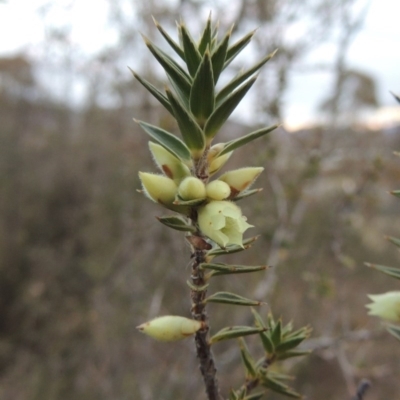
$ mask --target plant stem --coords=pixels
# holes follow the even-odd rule
[[[216,374],[217,372],[210,344],[208,342],[209,325],[204,301],[206,297],[207,289],[203,287],[207,284],[204,276],[204,272],[200,269],[200,264],[205,262],[205,250],[209,244],[204,240],[200,231],[197,231],[191,238],[190,242],[193,250],[191,257],[192,259],[191,268],[192,266],[191,282],[193,286],[191,293],[192,306],[191,311],[193,319],[204,323],[204,327],[196,333],[195,338],[196,353],[200,363],[200,369],[204,382],[208,400],[222,400]],[[201,180],[206,183],[209,177],[208,170],[207,154],[210,147],[207,147],[199,160],[196,160],[192,173]],[[197,211],[193,210],[190,218],[193,225],[198,228],[197,223]]]
[[[204,322],[205,327],[196,333],[195,338],[196,351],[200,364],[200,370],[202,374],[208,399],[209,400],[222,400],[216,375],[217,370],[216,369],[214,360],[208,340],[208,334],[209,328],[205,305],[203,302],[206,297],[206,289],[202,290],[197,290],[191,289],[192,310],[191,308],[192,317],[196,320]],[[199,267],[201,263],[205,261],[205,254],[204,250],[195,249],[193,256],[191,281],[194,286],[201,287],[205,285],[204,273]]]

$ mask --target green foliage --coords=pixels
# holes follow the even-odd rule
[[[239,338],[239,344],[242,362],[245,372],[246,382],[240,389],[231,391],[231,398],[244,399],[250,394],[250,391],[260,386],[277,393],[293,398],[300,398],[301,395],[288,386],[285,382],[292,378],[275,372],[270,369],[271,365],[277,361],[299,356],[307,355],[309,352],[294,349],[302,343],[310,334],[310,329],[306,326],[294,332],[291,322],[283,327],[281,320],[275,321],[271,313],[268,316],[267,321],[264,321],[258,312],[252,309],[256,326],[261,330],[259,334],[266,356],[256,361],[252,356],[243,338]]]
[[[217,36],[218,30],[216,25],[213,29],[210,17],[197,44],[184,23],[179,24],[178,29],[180,44],[173,40],[167,32],[154,20],[157,28],[166,41],[185,63],[187,68],[187,72],[172,58],[143,35],[144,40],[147,46],[157,60],[164,69],[176,93],[176,97],[169,88],[165,89],[167,96],[144,79],[133,72],[135,77],[177,120],[181,133],[186,144],[190,149],[195,151],[195,159],[198,150],[204,150],[204,137],[206,137],[208,145],[257,79],[256,72],[274,56],[275,52],[267,55],[253,66],[232,79],[218,92],[214,89],[221,73],[238,54],[249,44],[254,32],[248,34],[229,47],[231,32],[230,29],[218,43]],[[247,143],[259,136],[249,136],[240,145]],[[277,127],[273,126],[269,131]]]

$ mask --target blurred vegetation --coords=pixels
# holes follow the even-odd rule
[[[84,106],[78,108],[56,100],[42,88],[35,72],[36,64],[25,54],[0,59],[0,397],[5,400],[98,399],[203,399],[203,392],[191,340],[166,345],[153,342],[137,333],[135,326],[151,317],[165,313],[189,315],[190,302],[186,285],[188,252],[180,234],[168,231],[154,218],[160,211],[139,195],[138,168],[152,170],[144,136],[132,121],[133,116],[167,125],[172,122],[127,74],[119,79],[108,76],[117,105],[105,107],[99,100],[104,69],[93,75],[92,90]],[[244,213],[257,227],[251,232],[262,235],[251,251],[233,256],[238,264],[270,264],[274,268],[257,276],[232,278],[227,289],[223,276],[210,290],[229,290],[251,297],[250,292],[266,301],[274,312],[299,326],[310,323],[314,330],[308,346],[314,349],[313,355],[299,364],[289,362],[287,366],[297,377],[294,387],[309,398],[330,400],[350,397],[361,377],[371,378],[373,385],[367,399],[392,398],[400,389],[397,377],[400,371],[396,341],[380,329],[376,320],[368,317],[365,308],[366,294],[390,290],[387,280],[363,266],[364,261],[394,265],[399,255],[384,239],[384,234],[397,236],[398,203],[386,192],[398,186],[400,166],[391,151],[400,149],[399,129],[386,132],[368,130],[357,121],[333,129],[323,125],[291,134],[281,129],[262,143],[245,150],[267,169],[259,180],[265,191],[243,204]],[[215,346],[220,381],[227,392],[230,380],[242,373],[238,368],[239,352],[222,343]],[[247,309],[232,316],[217,305],[210,307],[212,328],[216,331],[225,324],[242,324],[252,318]],[[261,111],[262,119],[281,116],[278,102]],[[248,127],[232,123],[223,134],[233,136],[247,132]],[[275,70],[282,83],[290,65],[279,59]],[[255,8],[264,2],[253,2],[243,15],[262,16]],[[101,54],[105,66],[113,63],[112,51],[107,59]],[[369,97],[363,104],[376,105],[375,99]],[[165,18],[172,18],[170,10],[163,10]],[[114,17],[123,19],[115,6]],[[282,101],[283,85],[277,92]]]

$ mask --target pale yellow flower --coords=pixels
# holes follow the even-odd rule
[[[235,204],[229,201],[212,201],[206,205],[199,208],[198,213],[198,223],[201,230],[205,235],[222,247],[225,247],[230,244],[236,244],[243,247],[243,233],[252,226],[246,222],[246,218],[242,214],[241,209]]]
[[[400,291],[393,291],[382,294],[374,295],[367,295],[373,302],[365,307],[369,308],[369,315],[377,316],[387,320],[395,321],[396,322],[400,322]]]

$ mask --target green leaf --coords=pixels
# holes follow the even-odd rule
[[[394,190],[389,192],[391,193],[391,194],[399,198],[400,198],[400,190]]]
[[[217,104],[218,104],[238,87],[242,83],[246,80],[263,66],[267,62],[275,55],[277,50],[273,51],[275,52],[269,54],[251,68],[243,72],[230,81],[217,95],[216,100]]]
[[[250,42],[256,31],[255,30],[247,34],[228,48],[224,68],[243,50]]]
[[[386,237],[386,239],[390,241],[390,242],[394,244],[398,247],[400,247],[400,239],[393,237]]]
[[[174,114],[168,99],[164,94],[148,81],[142,78],[134,71],[130,68],[128,67],[136,79],[154,96],[173,116]]]
[[[269,127],[260,129],[249,134],[233,140],[229,142],[226,143],[224,149],[217,155],[220,156],[236,149],[254,140],[271,132],[280,126],[278,125],[274,125]]]
[[[291,351],[287,351],[283,353],[277,355],[277,360],[283,360],[296,357],[308,355],[311,353],[311,350],[304,350],[306,351],[298,350],[293,350]]]
[[[155,140],[167,150],[177,157],[183,161],[186,165],[191,166],[192,163],[190,150],[188,148],[179,138],[172,134],[160,128],[147,123],[142,121],[135,120],[142,128],[147,134]]]
[[[265,329],[245,326],[233,326],[224,328],[218,332],[210,338],[209,343],[211,345],[218,342],[225,340],[232,339],[245,336],[256,334],[261,332]]]
[[[215,49],[212,54],[212,61],[213,69],[214,83],[216,84],[224,66],[227,54],[228,47],[232,32],[233,26],[231,28]]]
[[[398,268],[384,266],[380,265],[365,263],[366,266],[370,267],[379,271],[385,274],[395,278],[398,279],[400,279],[400,269]]]
[[[194,78],[190,96],[190,108],[193,114],[202,125],[212,113],[214,109],[215,96],[214,95],[214,82],[212,66],[209,51],[206,51],[200,65]]]
[[[229,396],[229,400],[239,400],[238,396],[237,395],[234,390],[231,390]]]
[[[220,128],[225,122],[237,106],[254,83],[257,77],[254,77],[244,84],[229,96],[216,108],[207,121],[204,130],[207,138],[212,139],[217,133]]]
[[[170,79],[174,84],[174,86],[180,94],[182,96],[184,96],[188,99],[190,95],[191,85],[191,79],[174,60],[163,52],[163,51],[153,44],[152,44],[150,40],[143,36],[145,42],[147,46],[154,56],[164,69]]]
[[[249,248],[259,237],[259,235],[243,240],[243,247],[238,245],[228,245],[225,249],[219,248],[218,247],[214,248],[208,252],[207,251],[207,256],[215,256],[231,254],[245,250]]]
[[[217,303],[228,304],[248,306],[258,306],[265,303],[253,300],[251,300],[233,293],[227,292],[218,292],[208,297],[204,300],[204,303]]]
[[[179,56],[183,61],[185,58],[185,56],[184,52],[181,48],[178,43],[175,42],[163,28],[154,17],[152,17],[155,25],[156,27],[168,43]]]
[[[199,199],[188,200],[184,200],[177,198],[173,203],[173,204],[180,205],[193,206],[197,206],[201,204],[206,200],[205,198]]]
[[[268,268],[267,266],[254,266],[232,265],[228,265],[220,263],[204,263],[199,265],[202,270],[206,269],[214,271],[212,276],[224,275],[231,274],[235,274],[248,273],[260,271],[264,270]]]
[[[200,41],[199,40],[198,50],[202,56],[204,54],[208,46],[212,45],[211,44],[212,37],[211,16],[211,12],[210,14],[206,24],[205,28],[203,31]]]
[[[389,324],[388,323],[387,328],[388,332],[393,335],[396,339],[400,340],[400,327],[395,325]]]
[[[271,374],[266,374],[262,377],[261,381],[263,386],[268,388],[277,393],[283,394],[289,397],[296,398],[301,398],[302,396],[289,387],[289,386],[282,382],[269,376]]]
[[[283,341],[275,347],[276,352],[279,353],[283,353],[285,352],[293,349],[306,339],[306,337],[302,335],[299,335],[299,336],[288,339]]]
[[[232,198],[230,199],[233,201],[238,201],[244,198],[246,198],[255,194],[256,194],[260,193],[263,189],[261,188],[256,189],[246,190],[242,192],[239,192],[239,194]]]
[[[187,65],[189,73],[193,77],[196,73],[198,68],[201,61],[201,55],[195,43],[185,25],[181,24],[179,28],[181,34],[183,46],[185,57],[184,59]]]
[[[178,216],[167,216],[163,217],[156,217],[161,223],[173,229],[180,231],[195,232],[196,228],[193,226],[189,225],[187,221],[183,218]]]
[[[265,324],[261,316],[257,311],[256,309],[252,308],[251,309],[251,310],[255,319],[255,325],[259,327],[266,328]]]
[[[239,344],[241,355],[242,361],[245,367],[247,376],[256,377],[257,375],[256,367],[253,358],[252,358],[245,342],[243,338],[241,336],[239,339]]]
[[[244,400],[259,400],[263,397],[265,393],[263,392],[257,392],[259,393],[255,393],[245,397],[245,398],[242,399]]]
[[[166,91],[167,95],[177,121],[184,141],[189,148],[195,156],[200,154],[201,155],[205,147],[205,139],[204,134],[202,130],[197,123],[193,117],[171,91],[167,87]]]
[[[282,323],[280,319],[276,324],[272,332],[271,333],[271,339],[273,343],[275,348],[281,343],[282,336],[281,332],[282,328]]]
[[[262,332],[261,334],[260,332],[260,337],[264,350],[269,354],[274,354],[275,350],[275,348],[271,339],[268,333]]]

